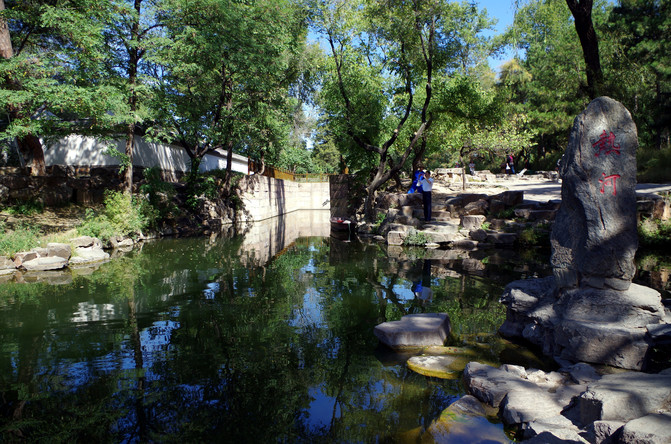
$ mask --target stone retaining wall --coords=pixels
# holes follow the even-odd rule
[[[257,175],[244,177],[239,184],[239,195],[244,205],[244,211],[239,216],[239,221],[258,221],[300,210],[330,210],[329,191],[329,183],[304,183],[294,182]]]
[[[63,206],[73,203],[84,204],[97,204],[103,202],[105,190],[110,189],[117,190],[121,189],[122,183],[117,167],[95,166],[62,166],[57,165],[47,167],[47,174],[43,176],[31,176],[29,170],[24,168],[8,167],[0,167],[0,205],[7,205],[16,202],[36,201],[48,207]],[[144,168],[136,167],[134,171],[134,183],[136,187],[143,178]],[[181,175],[173,172],[165,172],[162,179],[171,182],[176,182]]]
[[[329,194],[330,202],[331,216],[336,216],[342,218],[351,219],[355,218],[356,212],[360,199],[353,198],[352,193],[355,188],[352,183],[353,177],[345,174],[329,176],[330,196]]]

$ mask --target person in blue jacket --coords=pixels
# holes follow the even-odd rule
[[[414,176],[413,181],[409,190],[408,193],[409,194],[415,193],[417,191],[421,191],[420,186],[419,188],[419,183],[424,177],[424,172],[420,169],[419,169],[414,172]]]

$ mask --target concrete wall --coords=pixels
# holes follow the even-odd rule
[[[45,162],[47,166],[56,165],[83,166],[119,166],[119,158],[104,153],[110,145],[121,153],[125,153],[125,140],[108,141],[76,135],[71,135],[47,146],[45,150]],[[148,142],[140,137],[136,137],[133,159],[133,165],[145,167],[158,167],[166,171],[186,172],[190,170],[191,161],[185,150],[179,146]],[[227,164],[224,152],[204,155],[199,169],[201,172],[219,169],[225,169]],[[232,170],[246,175],[248,171],[248,162],[247,157],[233,153]]]
[[[240,196],[246,209],[241,216],[241,221],[258,221],[300,210],[330,210],[329,183],[303,183],[293,182],[256,175],[244,177],[240,183]]]
[[[250,266],[264,266],[277,254],[290,245],[298,238],[315,236],[327,238],[330,234],[330,214],[328,210],[300,210],[288,214],[259,221],[252,224],[250,229],[244,235],[244,239],[238,254],[243,264]]]

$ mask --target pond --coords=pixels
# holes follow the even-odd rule
[[[83,442],[385,442],[414,441],[452,403],[466,393],[459,379],[448,380],[425,377],[406,369],[405,357],[383,348],[373,334],[374,325],[409,313],[447,312],[453,329],[450,345],[471,347],[478,352],[477,360],[495,365],[510,363],[549,368],[551,364],[495,335],[506,314],[498,299],[505,284],[515,279],[549,274],[549,250],[486,250],[469,253],[388,247],[377,243],[343,242],[328,237],[328,212],[298,212],[253,226],[244,235],[162,240],[145,244],[94,269],[75,269],[65,275],[25,275],[24,282],[0,282],[0,440],[7,442]],[[509,438],[494,416],[454,427],[445,443],[506,442]],[[415,297],[420,284],[430,297]]]

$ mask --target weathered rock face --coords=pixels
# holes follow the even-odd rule
[[[656,326],[665,325],[668,320],[658,291],[634,283],[625,291],[606,289],[601,290],[589,288],[566,290],[558,296],[554,276],[545,278],[515,281],[507,285],[500,301],[507,306],[506,320],[499,330],[503,336],[524,339],[540,347],[545,354],[573,361],[582,361],[610,365],[622,368],[638,370],[646,368],[651,350],[661,345],[663,339],[655,340],[651,332]]]
[[[671,397],[671,371],[667,370],[658,374],[649,374],[634,372],[619,373],[602,376],[587,364],[577,364],[548,373],[538,370],[527,370],[519,366],[505,365],[497,368],[471,361],[466,367],[463,375],[464,383],[471,394],[484,403],[499,409],[499,415],[505,424],[518,426],[523,433],[524,442],[536,444],[561,443],[619,443],[623,444],[646,443],[669,443],[671,436],[671,414],[668,410]]]
[[[589,286],[597,288],[609,287],[620,290],[627,290],[635,272],[634,256],[638,245],[636,218],[636,167],[637,131],[630,114],[621,103],[606,97],[600,97],[591,102],[585,111],[575,119],[560,174],[562,178],[562,202],[553,227],[551,242],[552,248],[552,265],[559,289]]]

